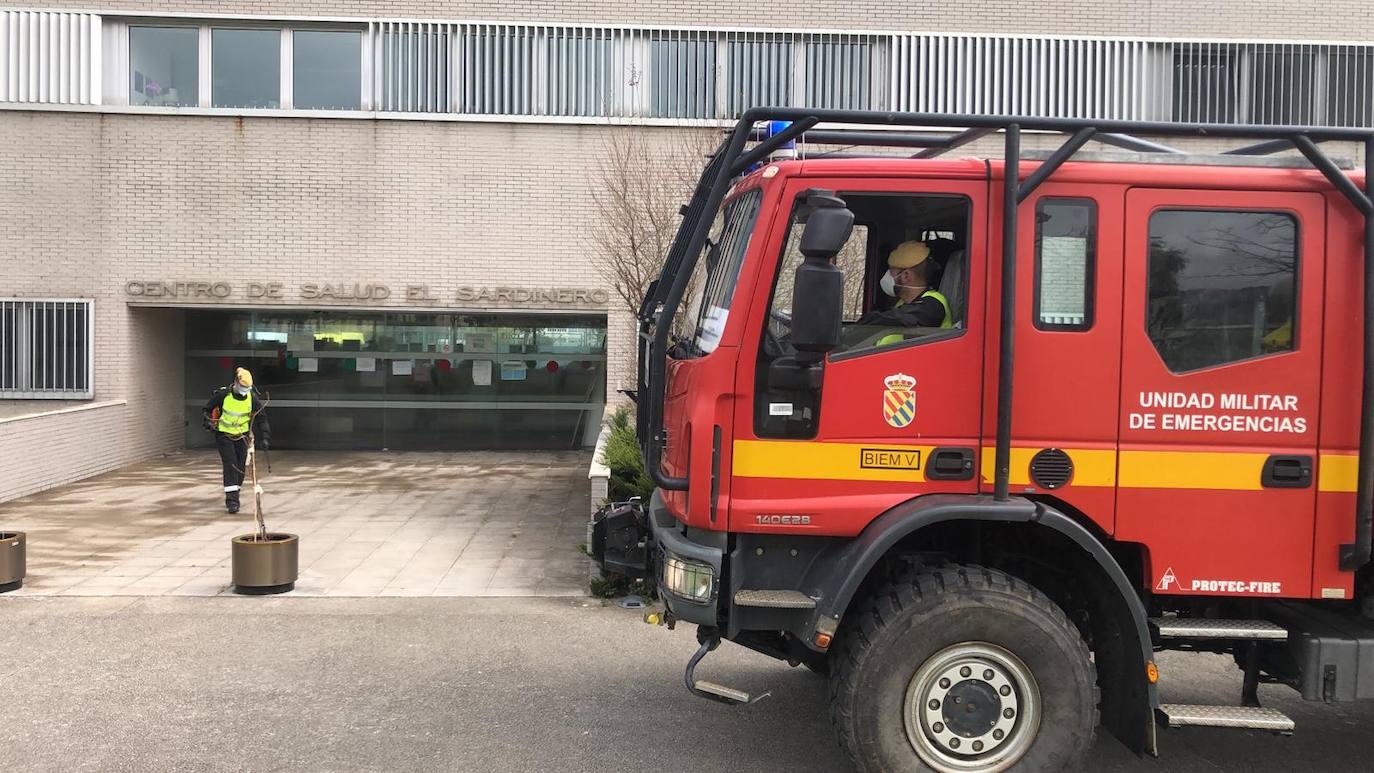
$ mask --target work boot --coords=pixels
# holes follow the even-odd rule
[[[240,506],[239,492],[227,492],[225,496],[225,504],[227,512],[231,514],[235,514],[239,512]]]

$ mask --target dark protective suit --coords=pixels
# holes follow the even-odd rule
[[[227,399],[232,397],[231,387],[220,387],[213,392],[203,409],[204,427],[214,433],[217,449],[221,457],[226,510],[231,513],[238,512],[240,505],[240,492],[245,475],[248,446],[248,433],[232,434],[220,431],[218,424]],[[264,409],[265,403],[256,389],[252,389],[252,413],[250,421],[253,434],[259,449],[267,449],[270,445],[271,428]]]

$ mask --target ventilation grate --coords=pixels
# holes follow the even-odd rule
[[[1047,489],[1056,489],[1068,483],[1073,473],[1073,464],[1069,456],[1057,447],[1039,451],[1032,459],[1030,463],[1030,477],[1038,485]]]

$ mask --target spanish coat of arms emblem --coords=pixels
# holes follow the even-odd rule
[[[883,395],[883,416],[886,423],[895,428],[904,428],[911,424],[914,419],[916,409],[915,378],[898,372],[884,379],[885,389]]]

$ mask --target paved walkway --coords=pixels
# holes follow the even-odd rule
[[[345,453],[275,451],[272,473],[263,480],[268,528],[301,536],[300,573],[294,596],[577,596],[585,593],[589,565],[579,546],[585,541],[590,453],[586,452]],[[230,594],[230,538],[253,530],[247,490],[244,512],[230,516],[223,509],[218,457],[211,452],[189,451],[0,505],[0,528],[28,532],[28,579],[16,595],[175,595],[206,596]]]

